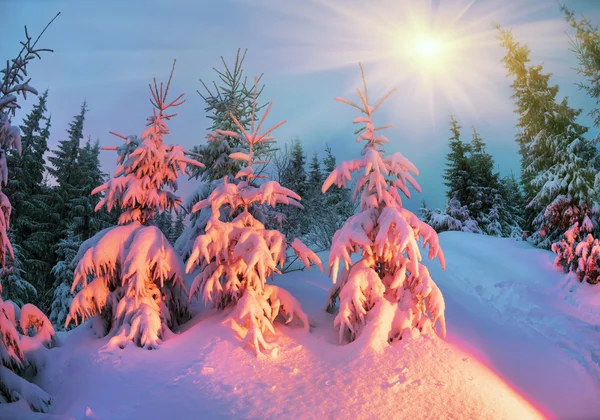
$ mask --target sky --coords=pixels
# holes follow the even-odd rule
[[[284,1],[262,0],[97,1],[59,0],[0,0],[0,58],[7,59],[17,55],[24,25],[36,36],[58,11],[62,12],[40,41],[39,46],[55,50],[30,64],[31,84],[39,90],[49,89],[48,108],[53,120],[49,147],[54,150],[85,99],[89,107],[83,133],[105,146],[120,144],[121,139],[109,134],[110,130],[126,135],[143,133],[146,117],[152,114],[148,84],[155,78],[166,81],[174,58],[177,62],[171,92],[184,93],[187,100],[169,126],[172,134],[165,141],[180,144],[189,149],[206,141],[210,120],[206,118],[203,101],[196,91],[203,89],[199,79],[209,83],[218,77],[212,67],[222,68],[220,57],[232,64],[238,48],[248,48],[244,69],[248,78],[262,74],[265,86],[261,99],[274,102],[267,122],[270,126],[284,119],[288,122],[273,133],[281,146],[299,137],[309,158],[316,152],[322,156],[328,143],[339,161],[358,157],[362,146],[356,143],[352,121],[357,115],[356,110],[334,100],[337,95],[357,102],[356,88],[361,84],[358,62],[363,62],[372,103],[393,88],[397,89],[373,118],[378,125],[394,124],[386,133],[389,139],[388,152],[400,152],[417,166],[423,193],[415,193],[405,206],[416,212],[423,198],[432,207],[444,207],[445,191],[442,177],[448,146],[448,122],[450,113],[461,123],[463,139],[469,141],[473,124],[484,139],[501,175],[520,172],[515,137],[517,116],[511,99],[510,82],[501,63],[503,52],[495,38],[494,22],[513,31],[516,38],[530,46],[532,63],[543,62],[545,70],[553,73],[552,82],[560,86],[559,96],[568,96],[571,106],[584,109],[580,122],[589,126],[591,119],[585,115],[595,104],[575,84],[581,80],[575,69],[577,62],[568,42],[571,32],[554,0],[384,0],[312,0]],[[566,0],[562,4],[600,25],[600,0]],[[116,168],[114,151],[103,151],[101,164],[108,174]],[[37,101],[29,96],[15,118],[18,123]],[[183,181],[179,191],[184,197],[194,189],[194,181]]]

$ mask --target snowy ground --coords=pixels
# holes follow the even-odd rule
[[[39,383],[54,396],[53,414],[79,419],[250,418],[387,418],[522,419],[548,417],[571,419],[600,418],[600,288],[573,282],[552,266],[552,253],[536,250],[525,242],[454,232],[439,235],[449,267],[442,273],[436,260],[429,265],[432,276],[445,294],[448,334],[446,343],[434,337],[424,337],[380,348],[360,341],[339,347],[331,316],[323,311],[330,280],[316,270],[290,273],[276,280],[300,300],[314,325],[309,335],[297,327],[277,324],[277,337],[270,337],[279,347],[275,353],[257,359],[251,351],[240,348],[240,339],[229,323],[223,323],[226,314],[201,313],[176,335],[169,338],[158,351],[148,351],[129,346],[123,350],[107,351],[102,348],[108,339],[96,339],[86,326],[65,335],[63,346],[52,350],[52,361]],[[17,412],[18,406],[0,406],[2,420]]]

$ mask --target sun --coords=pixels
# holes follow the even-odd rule
[[[402,93],[390,98],[390,108],[395,116],[404,113],[412,116],[411,122],[438,123],[447,118],[448,112],[464,115],[482,115],[486,112],[510,112],[512,105],[504,90],[505,75],[501,63],[502,56],[492,22],[520,22],[523,16],[548,7],[540,4],[523,9],[521,2],[503,2],[501,7],[495,2],[476,0],[383,0],[367,3],[356,0],[305,0],[311,6],[302,5],[288,10],[288,2],[264,1],[289,18],[273,24],[290,42],[277,53],[289,72],[310,73],[336,71],[342,68],[354,68],[359,61],[368,69],[370,86],[373,90],[384,91],[396,88]],[[543,21],[537,25],[537,37],[541,45],[546,45],[546,35],[555,32],[556,23]],[[348,80],[348,86],[355,86],[361,80]],[[489,97],[506,98],[490,101]]]
[[[417,40],[415,47],[415,52],[424,58],[433,58],[439,54],[442,50],[442,43],[440,39],[430,36],[426,36],[421,39]]]

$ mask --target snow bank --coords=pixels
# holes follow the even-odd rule
[[[443,273],[435,261],[428,265],[433,275],[439,276],[446,302],[448,326],[447,343],[432,334],[388,344],[365,332],[353,343],[339,347],[332,315],[323,311],[331,281],[315,268],[302,272],[297,271],[278,277],[277,284],[292,294],[302,305],[311,326],[310,334],[298,327],[275,323],[276,334],[267,337],[277,350],[257,358],[249,348],[239,347],[240,336],[225,322],[228,312],[202,311],[180,331],[164,343],[160,352],[149,352],[133,347],[108,352],[102,347],[109,339],[95,340],[91,328],[81,327],[61,335],[64,346],[49,350],[52,362],[39,384],[54,396],[52,413],[77,419],[252,418],[443,418],[477,419],[596,418],[600,408],[600,384],[583,355],[596,351],[599,341],[594,301],[578,283],[566,283],[560,270],[552,265],[553,255],[523,242],[450,231],[439,236],[449,264]],[[380,309],[382,322],[386,320],[384,307]]]

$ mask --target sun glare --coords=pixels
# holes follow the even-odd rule
[[[415,48],[418,54],[423,57],[430,58],[435,56],[441,52],[442,46],[440,40],[433,37],[424,37],[416,42]]]
[[[280,29],[297,47],[287,49],[281,56],[289,57],[289,69],[294,72],[320,72],[355,66],[360,60],[368,70],[370,83],[379,91],[397,88],[403,93],[391,98],[395,114],[406,112],[433,122],[451,112],[474,115],[486,112],[497,112],[500,107],[509,114],[512,106],[509,97],[501,91],[505,75],[501,61],[502,57],[492,22],[497,21],[512,27],[511,21],[543,5],[524,8],[518,3],[504,4],[500,7],[494,3],[471,0],[439,1],[405,0],[384,0],[368,3],[343,0],[311,0],[311,6],[294,8],[293,18],[301,23],[293,29],[290,20],[282,21]],[[537,28],[540,37],[553,31],[555,26],[543,21]],[[490,96],[507,98],[504,102],[484,100]],[[348,86],[354,86],[361,81],[352,80]]]

